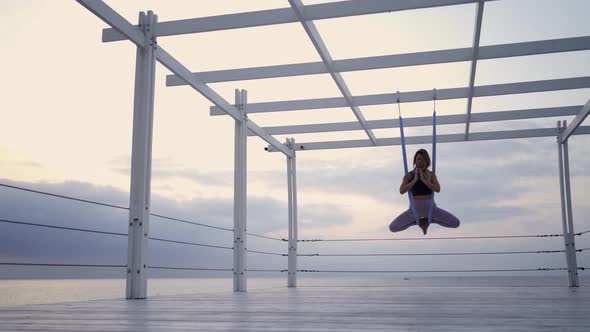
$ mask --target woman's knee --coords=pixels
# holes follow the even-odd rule
[[[393,222],[391,222],[389,226],[389,230],[392,232],[397,232],[401,230],[396,224],[395,226],[395,221]]]
[[[458,228],[460,226],[460,222],[457,218],[451,225],[451,228]]]
[[[391,222],[389,226],[389,230],[392,232],[399,232],[404,230],[410,227],[413,223],[405,223],[400,220],[397,219],[392,222]]]

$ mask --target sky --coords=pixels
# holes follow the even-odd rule
[[[135,47],[129,42],[101,43],[101,30],[107,26],[75,1],[0,1],[0,35],[3,39],[0,87],[0,183],[128,207],[133,101]],[[458,230],[432,226],[428,236],[480,236],[558,233],[562,232],[556,138],[529,139],[441,144],[437,147],[437,173],[442,189],[436,199],[439,206],[457,215],[462,222]],[[156,75],[152,179],[152,213],[228,228],[233,226],[233,190],[234,122],[228,116],[209,116],[210,102],[188,86],[165,87],[166,68],[157,64]],[[388,223],[407,208],[407,198],[397,191],[403,175],[401,148],[381,147],[297,152],[299,235],[301,239],[378,238],[422,236],[417,226],[397,235],[388,232]],[[475,4],[316,21],[317,27],[334,60],[472,46]],[[159,38],[159,44],[192,71],[201,71],[321,61],[300,23]],[[480,46],[590,35],[590,26],[583,24],[590,5],[587,1],[509,0],[485,3]],[[122,237],[31,227],[0,222],[0,261],[8,262],[125,264],[127,240]],[[281,238],[287,238],[287,194],[286,161],[282,154],[264,152],[265,142],[255,136],[248,139],[248,232]],[[120,232],[127,230],[127,211],[81,203],[0,187],[0,219]],[[387,270],[478,269],[565,267],[564,254],[531,255],[348,258],[300,257],[301,269]],[[342,73],[353,95],[362,95],[468,86],[469,62]],[[560,238],[528,240],[406,241],[299,243],[300,253],[395,253],[563,249]],[[482,85],[572,77],[590,76],[590,51],[478,61],[475,85]],[[229,1],[177,1],[106,1],[114,9],[134,24],[140,10],[154,10],[161,21],[288,7],[288,0]],[[231,104],[235,88],[248,90],[249,103],[341,96],[329,75],[306,76],[209,84]],[[590,96],[590,89],[571,90],[473,99],[473,113],[584,104]],[[231,268],[232,251],[150,241],[149,262],[154,265]],[[590,230],[588,136],[573,136],[569,145],[575,231]],[[152,217],[152,237],[232,246],[232,233]],[[250,114],[259,126],[355,121],[350,108]],[[1,267],[0,278],[46,278],[102,276],[122,277],[119,270]],[[550,127],[573,117],[471,124],[471,132]],[[363,131],[292,135],[297,142],[366,139]],[[287,262],[283,257],[252,254],[247,258],[250,269],[285,269]],[[248,246],[252,250],[286,253],[286,243],[250,236]],[[395,105],[359,107],[368,120],[397,117]],[[466,100],[437,101],[437,115],[465,114]],[[433,106],[430,101],[401,105],[405,118],[431,115]],[[195,272],[153,271],[153,276],[200,276]],[[439,134],[464,132],[463,124],[437,127]],[[431,127],[407,128],[407,136],[430,134]],[[399,136],[395,129],[374,130],[378,138]],[[589,235],[576,238],[578,248],[590,247]],[[588,253],[578,253],[578,265],[588,264]],[[417,149],[425,146],[408,146],[410,158]],[[311,5],[324,1],[303,1]],[[287,136],[276,135],[283,142]]]

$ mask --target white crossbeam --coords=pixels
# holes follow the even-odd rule
[[[289,8],[275,9],[216,16],[161,22],[156,32],[156,36],[167,36],[214,31],[299,22],[299,17]],[[304,6],[301,11],[304,13],[303,20],[307,21],[343,17],[409,10],[445,6],[475,3],[479,1],[494,1],[492,0],[416,0],[412,1],[402,0],[351,0],[341,2],[320,4]],[[117,41],[127,39],[124,35],[113,29],[104,29],[103,34],[103,42]]]
[[[479,55],[479,47],[481,31],[484,6],[484,2],[477,3],[476,17],[476,21],[474,35],[473,48],[473,52],[470,70],[470,74],[468,92],[467,102],[466,121],[465,132],[466,138],[468,138],[469,132],[469,128],[471,117],[473,94],[476,72],[477,62]]]
[[[477,113],[473,114],[471,121],[475,123],[480,122],[504,121],[564,116],[569,116],[578,115],[580,108],[584,105],[571,106],[517,110]],[[284,126],[262,127],[269,135],[282,135],[306,133],[316,133],[361,130],[363,129],[357,121],[351,122],[328,123]],[[375,120],[367,121],[367,128],[374,129],[399,128],[399,119],[387,119],[385,120]],[[461,124],[465,123],[465,114],[449,115],[437,116],[437,125]],[[404,118],[404,127],[432,126],[432,116],[420,117]]]
[[[559,141],[562,142],[566,141],[572,134],[574,134],[586,118],[590,113],[590,98],[585,105],[581,109],[577,115],[574,119],[566,128],[559,137]]]
[[[156,51],[157,60],[172,72],[186,80],[187,83],[215,105],[225,113],[231,116],[235,119],[241,120],[242,117],[237,109],[226,101],[213,90],[201,81],[186,68],[163,49],[159,45]],[[289,156],[291,153],[288,148],[266,132],[252,121],[247,121],[247,125],[248,129],[280,151]]]
[[[467,141],[464,134],[449,134],[437,136],[437,143],[448,143],[474,141],[526,138],[547,137],[556,137],[559,133],[558,128],[540,128],[536,129],[516,130],[471,133]],[[344,141],[312,142],[306,143],[297,143],[294,148],[300,151],[333,149],[367,147],[371,147],[374,145],[368,140],[346,140]],[[426,136],[418,136],[406,137],[405,141],[407,145],[422,144],[430,144],[432,141],[432,136],[428,135]],[[378,146],[386,146],[401,145],[401,138],[384,138],[378,140]],[[576,135],[590,134],[590,126],[581,126],[571,134]],[[273,147],[269,146],[266,151],[273,152],[278,152]]]
[[[343,72],[412,66],[447,63],[467,61],[473,60],[472,48],[459,48],[446,50],[419,52],[402,54],[338,60],[334,60],[333,67],[335,72]],[[590,36],[505,44],[479,47],[478,60],[486,60],[499,58],[510,57],[590,50]],[[204,83],[208,83],[295,76],[306,75],[325,74],[329,72],[322,62],[312,62],[308,63],[290,64],[201,72],[194,73],[202,79]],[[175,86],[187,84],[182,79],[173,75],[168,75],[166,79],[166,86]]]
[[[173,57],[161,47],[159,46],[157,50],[157,60],[164,66],[176,75],[184,79],[186,83],[199,92],[210,101],[222,110],[226,114],[228,114],[237,120],[241,120],[241,116],[239,112],[234,106],[230,104],[209,87],[192,74],[188,69]]]
[[[316,50],[319,54],[326,68],[349,106],[363,129],[373,144],[376,145],[376,138],[370,129],[368,129],[366,125],[366,120],[359,108],[353,105],[352,100],[352,95],[340,73],[334,71],[333,64],[334,61],[320,35],[313,21],[305,21],[303,13],[304,6],[301,0],[288,0],[297,15],[301,23],[312,42]]]
[[[182,78],[185,82],[203,95],[225,113],[230,115],[235,119],[241,119],[241,116],[237,109],[226,101],[197,77],[190,71],[162,48],[157,45],[156,52],[156,57],[158,61],[176,75]],[[103,2],[98,0],[78,0],[79,3],[114,28],[125,33],[133,42],[142,48],[146,43],[144,34],[131,28],[133,25]],[[290,156],[290,151],[281,143],[258,126],[253,121],[248,121],[248,129],[255,133],[278,150]]]
[[[124,38],[121,39],[129,39],[138,46],[144,48],[146,43],[144,34],[143,33],[138,26],[133,25],[123,17],[105,3],[103,1],[91,0],[77,0],[77,2],[109,25],[113,27],[113,31]]]
[[[550,91],[559,90],[590,88],[590,77],[578,77],[576,78],[559,79],[489,85],[475,87],[473,97],[479,97],[492,96]],[[270,102],[254,103],[247,105],[246,109],[247,113],[257,113],[302,110],[347,107],[348,105],[345,99],[340,97],[334,98],[326,98]],[[360,106],[392,104],[396,102],[396,94],[392,93],[387,94],[367,95],[363,96],[353,97],[353,102],[354,106]],[[424,91],[401,92],[400,95],[401,102],[411,102],[428,101],[432,100],[432,90],[422,90]],[[451,88],[447,89],[437,89],[437,100],[442,100],[463,98],[467,98],[468,94],[468,88]],[[218,107],[212,106],[210,110],[210,115],[225,115]]]

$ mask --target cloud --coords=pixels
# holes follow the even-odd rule
[[[23,168],[30,167],[35,168],[39,168],[43,167],[38,163],[29,161],[0,161],[0,167],[12,167]]]
[[[3,262],[57,263],[80,264],[108,264],[125,265],[127,257],[127,236],[99,234],[47,228],[0,222],[0,257]],[[1,219],[15,221],[94,230],[127,234],[128,210],[95,205],[3,187],[0,191]],[[223,199],[199,199],[176,201],[154,194],[150,211],[154,214],[229,229],[233,229],[233,200]],[[208,248],[151,240],[149,246],[149,263],[154,266],[177,266],[231,268],[233,255],[231,250]],[[233,247],[233,232],[203,227],[152,216],[150,220],[150,237],[229,247]],[[73,181],[53,184],[47,183],[27,183],[2,180],[4,184],[125,207],[129,194],[108,186],[99,186]],[[287,238],[287,209],[284,203],[268,197],[250,196],[248,200],[248,232],[261,235],[282,234],[281,238]],[[85,274],[79,268],[74,274],[68,269],[44,271],[16,268],[2,269],[1,277],[40,277],[49,275],[53,277],[70,277]],[[281,253],[287,252],[285,242],[249,236],[249,247],[253,250]],[[286,265],[281,256],[263,256],[252,253],[249,258],[250,268],[283,269]],[[302,215],[312,220],[327,220],[330,224],[337,221],[325,217],[331,208],[334,218],[346,221],[346,215],[336,207],[311,207]],[[96,272],[94,276],[120,276],[120,272],[107,270]],[[153,270],[156,275],[171,275],[158,270]]]
[[[206,186],[225,186],[232,185],[233,181],[233,173],[227,172],[202,172],[196,169],[190,168],[175,162],[170,158],[154,158],[152,162],[152,177],[153,181],[164,182],[171,179],[179,179]],[[131,161],[129,155],[114,157],[109,163],[110,167],[113,172],[129,176]]]

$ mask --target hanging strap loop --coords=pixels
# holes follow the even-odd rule
[[[403,124],[403,119],[401,115],[401,108],[400,104],[399,91],[397,91],[397,99],[399,118],[400,135],[401,141],[402,152],[404,171],[404,176],[408,173],[408,169],[406,151],[404,131]],[[410,209],[415,219],[417,225],[419,225],[419,216],[414,205],[413,195],[409,189],[408,196],[410,205]]]
[[[437,96],[436,93],[436,89],[433,89],[433,123],[432,146],[432,171],[434,175],[436,171],[436,100]],[[434,197],[435,193],[433,189],[431,197],[428,214],[428,222],[430,225],[432,221],[432,217],[433,209],[435,204]]]

